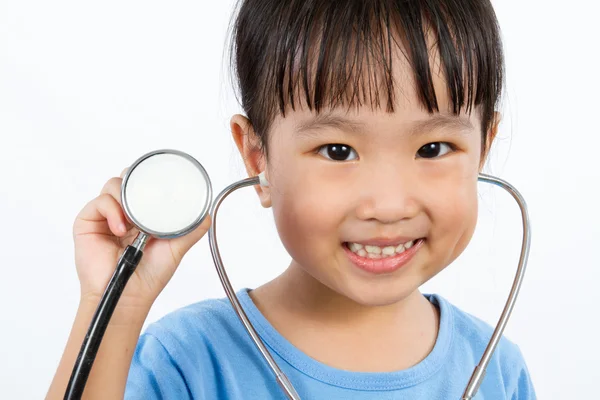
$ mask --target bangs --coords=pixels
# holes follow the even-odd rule
[[[248,0],[242,7],[235,29],[235,66],[240,86],[242,104],[255,129],[267,129],[277,112],[284,115],[289,108],[294,109],[301,104],[318,113],[325,108],[366,106],[394,111],[395,80],[392,71],[397,55],[401,55],[411,68],[419,101],[428,112],[440,112],[433,77],[437,74],[444,78],[452,113],[458,114],[462,111],[471,112],[473,108],[481,105],[482,129],[486,131],[501,93],[503,76],[503,54],[496,17],[489,2],[480,0],[304,0],[272,1]]]

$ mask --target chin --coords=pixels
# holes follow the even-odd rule
[[[342,290],[335,290],[341,295],[349,299],[362,306],[369,307],[380,307],[392,305],[402,301],[418,292],[419,285],[415,284],[408,284],[408,282],[393,285],[390,281],[377,283],[362,282],[349,286],[344,287]]]

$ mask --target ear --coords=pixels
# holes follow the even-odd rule
[[[486,135],[486,145],[483,153],[481,159],[479,169],[482,170],[489,154],[493,143],[498,133],[499,124],[500,124],[502,116],[500,112],[494,112],[491,125]]]
[[[236,114],[231,118],[230,125],[233,138],[244,162],[247,172],[249,176],[256,176],[261,172],[266,170],[267,165],[265,156],[261,150],[260,139],[256,134],[249,119],[242,115]],[[260,199],[262,206],[266,208],[271,207],[271,200],[270,191],[268,187],[256,185],[255,188]],[[267,172],[264,173],[267,180],[269,179]]]

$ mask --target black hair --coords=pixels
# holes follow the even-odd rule
[[[357,106],[367,103],[372,107],[381,107],[381,98],[386,99],[385,104],[387,112],[394,112],[394,80],[392,74],[392,52],[397,45],[412,67],[420,102],[430,113],[439,112],[432,76],[430,43],[436,46],[454,115],[481,106],[482,152],[487,143],[486,133],[493,122],[495,109],[500,100],[504,74],[504,60],[497,18],[489,0],[241,0],[233,28],[230,55],[242,107],[260,141],[261,149],[268,157],[268,136],[271,124],[278,112],[285,116],[288,107],[294,109],[301,101],[317,113],[326,107]]]

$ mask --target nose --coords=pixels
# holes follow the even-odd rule
[[[375,220],[381,223],[390,224],[415,217],[419,211],[419,205],[418,196],[419,184],[413,173],[409,170],[402,170],[396,166],[388,166],[385,168],[379,168],[376,172],[372,171],[363,178],[360,191],[361,193],[359,204],[356,210],[357,217],[362,220]]]

